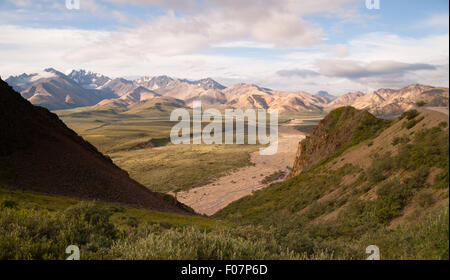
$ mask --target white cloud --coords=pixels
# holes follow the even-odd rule
[[[448,86],[448,60],[449,56],[448,33],[418,38],[403,37],[389,33],[369,33],[340,44],[327,43],[325,31],[322,27],[308,20],[310,14],[338,18],[345,22],[362,20],[359,13],[347,5],[360,2],[353,0],[334,1],[330,0],[249,0],[244,3],[240,0],[187,1],[139,0],[82,0],[85,9],[92,14],[103,16],[106,10],[113,11],[110,15],[123,22],[130,19],[117,7],[112,8],[104,3],[128,4],[157,6],[167,10],[166,14],[152,17],[142,21],[135,27],[124,28],[114,31],[91,31],[76,29],[50,29],[5,25],[0,25],[0,74],[5,75],[36,71],[43,68],[52,67],[62,70],[74,68],[85,68],[111,76],[150,75],[165,74],[178,77],[195,79],[211,76],[227,84],[235,82],[250,82],[277,89],[317,91],[322,89],[337,94],[374,87],[402,86],[412,82]],[[271,52],[269,56],[259,55],[244,57],[227,50],[221,54],[206,54],[202,51],[213,48],[258,48],[265,52]],[[444,17],[434,17],[427,21],[428,26],[442,25]]]

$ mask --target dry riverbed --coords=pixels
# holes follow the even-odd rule
[[[201,214],[212,215],[232,202],[250,194],[257,190],[261,189],[272,183],[262,183],[265,177],[279,171],[284,171],[287,175],[294,161],[299,141],[301,141],[305,136],[297,130],[292,127],[286,126],[280,126],[279,133],[278,151],[275,155],[265,156],[260,155],[259,151],[251,154],[251,161],[253,165],[244,167],[219,178],[208,184],[185,191],[178,192],[177,199],[181,202],[193,208],[196,212]]]

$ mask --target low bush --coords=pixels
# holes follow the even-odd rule
[[[395,146],[399,144],[405,144],[409,142],[410,142],[410,140],[408,136],[404,135],[405,136],[397,137],[399,136],[393,138],[392,143],[392,145]]]
[[[409,110],[403,113],[399,118],[400,119],[402,119],[406,117],[407,120],[411,120],[413,119],[420,114],[417,110],[413,109],[411,110]]]

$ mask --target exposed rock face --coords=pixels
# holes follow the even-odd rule
[[[110,78],[100,74],[81,69],[79,70],[72,70],[70,74],[66,75],[84,88],[89,89],[94,89],[98,88],[102,86],[106,83],[111,80]]]
[[[349,106],[336,109],[329,113],[318,125],[311,134],[299,143],[298,149],[291,176],[295,176],[299,174],[303,171],[325,159],[339,150],[339,149],[347,147],[359,139],[363,139],[373,133],[373,128],[379,127],[384,121],[376,118],[368,112],[364,110],[359,110]]]
[[[16,92],[6,83],[0,79],[0,186],[83,199],[121,203],[154,210],[181,213],[188,213],[187,208],[173,199],[157,193],[152,192],[129,177],[127,173],[118,167],[107,157],[102,154],[93,146],[66,126],[57,116],[44,108],[33,105]]]

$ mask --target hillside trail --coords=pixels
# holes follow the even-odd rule
[[[252,165],[240,168],[228,174],[218,178],[208,184],[185,191],[178,192],[177,197],[178,200],[194,209],[198,213],[208,215],[212,215],[232,202],[239,199],[267,186],[273,182],[265,184],[261,182],[265,177],[281,170],[288,174],[294,162],[297,150],[298,144],[305,136],[300,132],[288,124],[279,127],[279,133],[278,150],[276,154],[272,155],[260,155],[258,151],[251,153],[250,158]],[[298,120],[295,124],[299,124]]]

